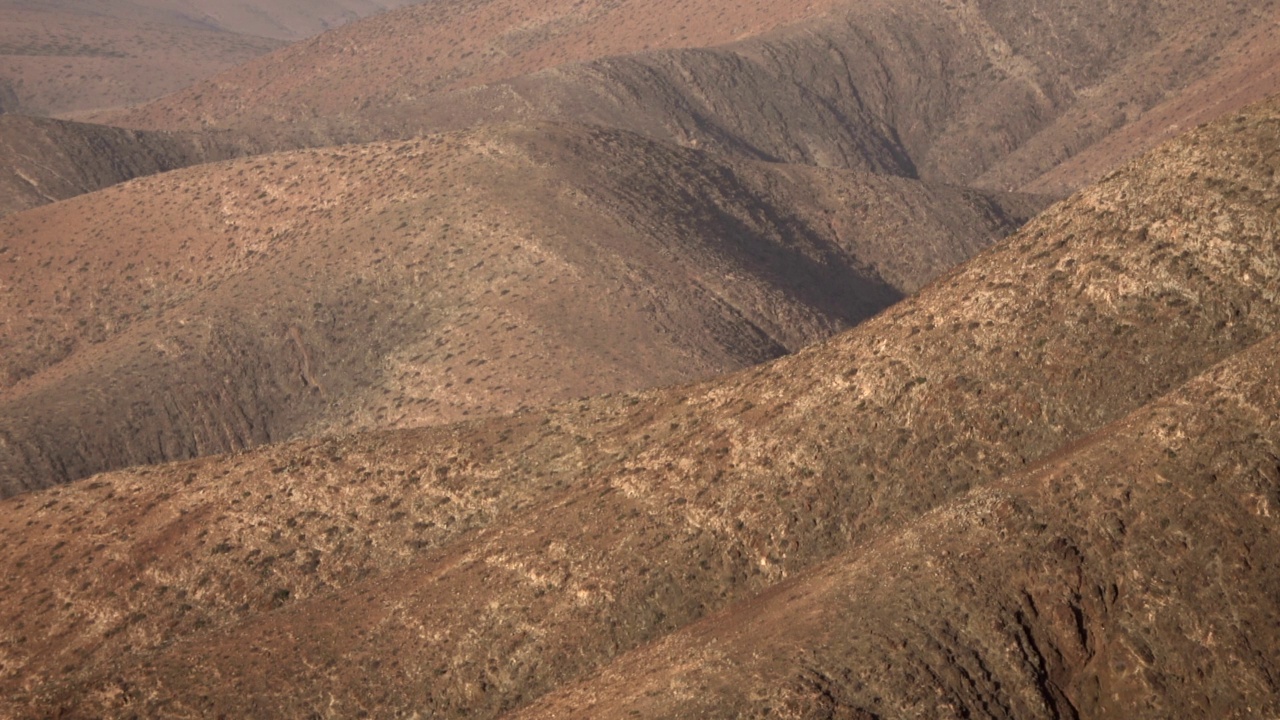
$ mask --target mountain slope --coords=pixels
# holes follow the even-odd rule
[[[1233,120],[1195,131],[1046,213],[1008,240],[847,334],[761,367],[701,385],[593,401],[451,427],[316,440],[180,465],[132,470],[5,501],[0,519],[15,544],[3,548],[4,696],[15,714],[299,715],[314,712],[493,716],[591,675],[622,654],[916,522],[921,515],[1077,442],[1280,330],[1280,185],[1280,102],[1273,101]],[[1238,446],[1252,465],[1274,440],[1274,424],[1257,423],[1260,436]],[[1246,568],[1233,577],[1251,599],[1274,580]],[[1213,513],[1229,504],[1196,511],[1220,538],[1231,526]],[[1138,603],[1159,601],[1158,586],[1126,585]],[[862,563],[893,562],[870,545]],[[1258,487],[1263,499],[1275,496],[1271,474]],[[892,578],[882,598],[911,586]],[[1000,622],[1017,623],[1016,608],[1004,608]],[[908,541],[896,557],[917,558]]]
[[[1012,2],[948,3],[915,0],[816,6],[766,25],[745,25],[754,34],[736,42],[710,29],[730,26],[712,19],[721,7],[713,4],[688,17],[684,8],[643,7],[643,18],[655,28],[652,49],[643,52],[623,36],[599,37],[590,17],[557,20],[527,48],[516,40],[530,19],[516,12],[493,17],[426,6],[401,10],[316,39],[112,120],[131,126],[161,128],[236,127],[286,145],[394,137],[499,120],[582,120],[753,158],[869,170],[998,188],[1021,188],[1206,78],[1240,73],[1242,34],[1276,21],[1277,4],[1221,2],[1192,7],[1159,2],[1026,5]],[[462,46],[449,21],[481,27],[476,46]],[[1209,94],[1223,111],[1248,98]],[[619,3],[598,16],[606,21],[634,4]],[[583,48],[582,52],[547,54],[541,47]],[[1277,46],[1273,32],[1256,41],[1269,51]],[[391,40],[411,35],[421,39],[409,44]]]
[[[224,133],[161,133],[133,131],[103,126],[13,115],[0,116],[0,155],[6,160],[0,168],[0,215],[58,201],[142,176],[200,163],[227,159],[252,153],[256,149],[251,143],[235,141]]]
[[[564,64],[653,48],[692,47],[722,43],[816,15],[834,2],[796,3],[705,1],[693,4],[676,0],[647,1],[615,0],[586,4],[572,0],[471,0],[467,2],[430,2],[377,16],[333,31],[247,64],[140,112],[109,116],[109,120],[158,127],[197,127],[196,123],[243,124],[263,115],[291,122],[350,113],[366,102],[382,102],[391,98],[421,98],[432,93],[493,82]],[[272,102],[255,108],[245,107],[268,97]]]
[[[545,699],[517,717],[851,717],[1132,718],[1268,716],[1280,711],[1280,539],[1273,518],[1280,503],[1280,336],[1272,336],[1167,397],[1029,470],[972,492],[853,552],[615,662],[591,682]]]
[[[7,218],[0,229],[0,371],[0,481],[6,494],[128,465],[192,457],[317,432],[452,421],[585,395],[692,380],[770,359],[860,322],[1017,227],[1042,205],[1032,198],[987,195],[906,180],[756,163],[738,163],[612,131],[574,126],[487,128],[415,141],[274,155],[169,173]]]
[[[1275,31],[1280,25],[1280,15],[1259,16],[1254,27],[1242,30],[1238,39],[1225,47],[1214,71],[1171,97],[1137,116],[1134,120],[1025,186],[1028,191],[1056,194],[1098,179],[1114,166],[1117,158],[1128,158],[1200,124],[1214,120],[1238,109],[1280,92],[1280,35]]]
[[[8,87],[12,93],[11,101],[3,103],[4,111],[38,115],[65,114],[134,104],[169,93],[282,46],[280,41],[170,23],[141,20],[85,12],[83,8],[57,8],[46,3],[0,2],[0,87]]]
[[[8,8],[42,9],[138,22],[142,21],[223,31],[237,34],[296,41],[353,20],[409,4],[415,0],[257,0],[250,2],[241,0],[84,0],[1,0],[0,10]]]

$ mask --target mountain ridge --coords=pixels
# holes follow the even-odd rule
[[[447,716],[496,716],[596,673],[619,654],[644,646],[850,550],[877,534],[898,531],[963,494],[1058,453],[1280,331],[1280,227],[1277,223],[1280,113],[1274,100],[1179,138],[1044,214],[1009,239],[857,328],[777,361],[699,385],[611,397],[455,426],[306,441],[224,458],[122,472],[4,501],[3,523],[32,528],[0,561],[39,578],[42,586],[3,593],[5,615],[23,618],[4,639],[9,678],[46,678],[10,694],[14,709],[94,714],[274,712],[428,710]],[[147,567],[127,594],[104,580]],[[89,529],[132,520],[127,537]],[[1061,627],[1048,606],[1034,633]],[[1252,598],[1273,578],[1246,574]],[[1001,607],[997,618],[1013,623],[1020,608]],[[75,611],[59,610],[53,597],[69,597]],[[1274,479],[1255,478],[1263,492],[1274,492]],[[1135,602],[1155,597],[1151,586],[1135,592]]]
[[[8,450],[0,451],[6,493],[122,466],[232,450],[307,433],[452,421],[585,395],[686,381],[769,359],[851,326],[1015,228],[1044,204],[1035,199],[835,171],[736,162],[602,128],[546,125],[472,130],[411,141],[261,156],[155,176],[0,221],[0,304],[18,321],[1,328],[0,401]],[[44,278],[48,266],[66,269],[58,284]],[[577,300],[586,292],[608,299],[585,307]]]
[[[897,533],[888,533],[849,554],[813,568],[752,599],[621,657],[582,685],[543,698],[512,717],[699,717],[712,714],[877,717],[914,714],[996,717],[1165,717],[1183,714],[1222,716],[1272,712],[1278,707],[1274,659],[1261,649],[1277,644],[1276,569],[1266,548],[1277,543],[1268,521],[1280,482],[1274,460],[1280,454],[1279,399],[1273,381],[1280,336],[1272,335],[1169,395],[1011,477],[968,492]],[[1209,568],[1221,562],[1263,582],[1238,584]],[[1157,601],[1162,621],[1152,624],[1144,616]],[[926,674],[932,687],[921,687],[912,674]],[[1205,612],[1204,605],[1220,603],[1230,610]],[[1236,545],[1229,534],[1251,538]]]
[[[1154,3],[1109,7],[1043,9],[1031,24],[1012,3],[921,3],[848,3],[816,7],[814,17],[800,16],[748,37],[725,42],[712,33],[698,46],[670,43],[638,51],[619,38],[579,57],[486,75],[486,54],[458,81],[450,80],[450,61],[424,51],[416,56],[385,41],[390,23],[419,24],[433,9],[419,6],[358,23],[146,107],[105,119],[141,128],[233,127],[287,145],[392,138],[501,120],[589,121],[750,158],[871,170],[1006,190],[1021,188],[1203,79],[1235,72],[1241,35],[1255,30],[1254,47],[1269,53],[1275,41],[1257,34],[1258,21],[1273,22],[1279,11],[1272,3],[1246,8],[1230,1],[1197,11]],[[325,83],[306,83],[288,64],[325,66]],[[384,71],[369,81],[360,48],[366,48]],[[252,92],[270,93],[270,110],[258,111]],[[1100,20],[1076,24],[1077,12]],[[670,19],[654,9],[652,24]],[[499,28],[484,37],[505,37]]]
[[[225,133],[180,133],[133,131],[105,126],[15,115],[0,115],[0,150],[7,161],[0,169],[0,216],[102,189],[134,178],[198,164],[252,154],[259,149],[249,142],[237,140]]]

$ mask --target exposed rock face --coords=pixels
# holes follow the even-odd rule
[[[1275,350],[1280,323],[1280,101],[1185,136],[1042,215],[1010,239],[850,332],[767,365],[700,385],[596,400],[458,426],[301,442],[220,459],[122,472],[4,502],[2,555],[6,703],[18,715],[406,714],[485,718],[545,700],[530,713],[635,711],[696,717],[711,708],[787,717],[974,714],[995,717],[1239,714],[1277,710],[1276,547],[1269,516],[1280,501]]]

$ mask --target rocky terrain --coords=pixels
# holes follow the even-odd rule
[[[60,115],[118,107],[153,99],[280,47],[282,41],[243,35],[187,24],[98,14],[67,4],[5,0],[0,3],[0,87],[7,87],[8,101],[0,103],[6,113],[19,112],[30,115]]]
[[[707,712],[765,717],[1073,717],[1264,716],[1280,711],[1273,511],[1280,497],[1275,356],[1280,281],[1280,100],[1191,132],[1041,215],[1016,234],[855,329],[771,363],[697,385],[586,400],[459,425],[306,440],[221,458],[123,471],[4,501],[2,694],[13,716],[410,715],[487,718],[503,714],[703,717]]]
[[[275,52],[141,108],[74,113],[79,118],[140,129],[178,131],[234,130],[236,145],[265,151],[391,139],[507,121],[591,122],[737,157],[870,171],[1006,191],[1015,190],[1061,197],[1114,169],[1119,162],[1189,128],[1280,90],[1275,3],[1214,3],[1202,9],[1143,2],[1120,10],[1098,2],[1036,10],[1029,27],[1021,5],[919,2],[820,3],[610,2],[585,6],[565,0],[424,3],[366,19]],[[83,77],[94,89],[75,88],[56,75],[48,80],[80,101],[108,87],[100,74]],[[156,2],[142,16],[186,19],[178,1]],[[148,92],[174,87],[133,68],[129,77],[146,79]],[[104,147],[98,165],[129,155],[124,148]],[[243,19],[240,6],[225,4],[218,17]],[[0,73],[0,107],[18,105],[18,94],[6,102]],[[263,8],[269,18],[288,17],[292,10]],[[1106,17],[1106,21],[1081,27],[1078,16]],[[217,31],[244,28],[228,19]]]
[[[1280,389],[1280,4],[973,0],[648,0],[266,0],[0,0],[0,718],[267,717],[1243,718],[1280,716]]]
[[[1275,382],[1280,336],[1273,335],[1180,389],[1029,469],[954,499],[899,531],[883,533],[857,549],[798,574],[752,600],[707,618],[614,662],[593,679],[552,694],[514,717],[1034,717],[1251,717],[1277,711],[1275,644],[1280,617],[1275,511],[1280,485],[1280,396]]]
[[[1274,76],[1257,79],[1252,91],[1238,88],[1254,58],[1276,52],[1276,3],[1219,2],[1200,7],[1143,1],[1118,8],[1100,0],[1026,8],[1025,3],[904,1],[747,5],[729,23],[716,3],[631,3],[602,3],[589,13],[568,2],[535,4],[511,1],[415,6],[364,21],[274,54],[137,110],[102,117],[127,126],[154,129],[236,128],[285,146],[388,138],[504,120],[546,119],[593,122],[744,157],[889,173],[1008,190],[1027,188],[1060,164],[1147,118],[1149,110],[1187,122],[1208,118],[1166,105],[1194,90],[1195,106],[1221,114],[1274,87]],[[1115,141],[1105,157],[1076,172],[1074,187],[1113,168],[1125,156],[1152,145]],[[1064,182],[1046,180],[1043,186],[1061,192]]]
[[[1017,227],[1044,205],[1035,198],[975,192],[899,178],[725,160],[620,132],[580,126],[512,126],[434,136],[415,141],[295,152],[209,165],[142,180],[0,220],[0,314],[12,319],[0,328],[0,486],[5,494],[121,466],[186,458],[324,431],[437,423],[587,395],[687,381],[751,365],[803,347],[871,316]]]
[[[252,36],[294,40],[309,37],[359,18],[369,16],[394,8],[412,4],[416,0],[253,0],[63,0],[5,0],[0,6],[30,7],[36,5],[46,8],[104,17],[124,18],[134,21],[148,21],[205,28]]]
[[[0,215],[35,207],[107,187],[133,178],[197,164],[251,154],[259,148],[222,133],[177,133],[133,131],[104,126],[17,115],[0,115],[0,155],[6,160],[0,167]]]

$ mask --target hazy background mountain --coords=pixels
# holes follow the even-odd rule
[[[171,25],[219,30],[232,33],[285,40],[296,40],[311,36],[354,20],[413,3],[421,0],[258,0],[254,2],[238,0],[2,0],[0,8],[66,12],[93,17],[158,22]]]
[[[282,46],[281,41],[186,25],[92,13],[40,3],[0,2],[0,85],[9,88],[3,110],[34,115],[57,115],[124,106],[159,97]]]
[[[0,0],[0,112],[20,112],[37,115],[68,115],[135,104],[173,92],[293,41],[389,8],[409,4],[404,0],[268,0],[264,3],[229,0]]]

